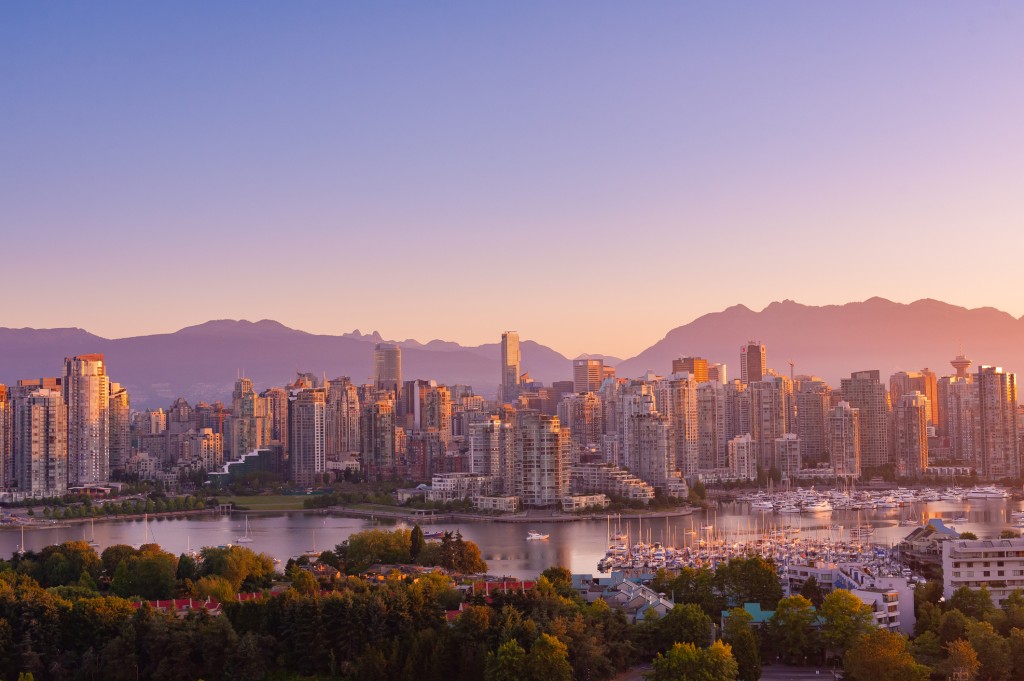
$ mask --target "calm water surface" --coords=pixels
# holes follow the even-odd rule
[[[898,525],[901,519],[925,520],[940,517],[960,531],[969,530],[981,537],[996,537],[1002,529],[1011,528],[1010,512],[1021,508],[1021,501],[980,500],[963,502],[935,502],[901,508],[794,515],[780,515],[752,511],[747,504],[732,503],[684,517],[621,521],[622,528],[634,539],[642,528],[643,538],[681,546],[710,533],[734,541],[760,534],[763,530],[788,526],[801,527],[801,537],[839,536],[835,526],[849,527],[867,523],[877,528],[872,541],[883,544],[896,543],[914,528]],[[574,572],[593,573],[606,550],[609,525],[614,531],[620,522],[615,519],[566,523],[511,524],[488,522],[464,522],[440,525],[423,525],[425,531],[459,529],[465,538],[477,542],[491,574],[530,578],[552,565],[564,565]],[[250,516],[249,527],[253,542],[246,546],[283,561],[312,549],[330,549],[354,533],[371,527],[390,528],[397,524],[341,516],[283,513]],[[244,514],[236,513],[230,516],[198,516],[174,519],[149,519],[147,539],[174,553],[205,546],[235,544],[244,531]],[[142,520],[115,520],[58,528],[26,529],[25,544],[31,550],[69,540],[95,538],[101,549],[113,544],[139,544],[144,542],[146,526]],[[19,529],[0,530],[0,556],[8,556],[17,550],[22,538]],[[550,534],[547,541],[526,541],[528,529]],[[952,522],[963,516],[967,521]]]

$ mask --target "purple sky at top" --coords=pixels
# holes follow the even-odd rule
[[[488,342],[510,328],[572,356],[585,351],[631,356],[695,316],[741,302],[755,309],[785,297],[809,304],[842,303],[878,295],[905,302],[924,297],[1024,314],[1019,273],[1024,236],[1024,6],[1015,3],[867,2],[809,2],[222,3],[3,3],[0,7],[0,261],[4,274],[0,326],[79,326],[108,337],[167,331],[214,318],[271,318],[311,332],[379,331],[386,337]]]

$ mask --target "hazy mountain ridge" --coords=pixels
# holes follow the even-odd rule
[[[879,369],[884,377],[898,370],[913,370],[928,366],[941,375],[952,372],[948,362],[962,348],[976,365],[986,363],[1024,372],[1024,321],[991,307],[968,309],[928,299],[902,304],[875,298],[845,305],[807,306],[788,300],[772,303],[759,312],[740,305],[704,315],[667,333],[665,337],[635,357],[621,361],[609,357],[619,376],[638,376],[648,369],[668,375],[674,357],[696,355],[728,364],[730,377],[739,377],[739,346],[751,338],[767,344],[768,365],[786,374],[790,357],[796,362],[796,373],[818,374],[834,384],[854,370]],[[77,328],[38,329],[0,328],[0,382],[13,384],[17,379],[59,375],[64,356],[97,352],[106,354],[111,378],[129,387],[134,407],[165,406],[179,394],[191,400],[229,399],[233,383],[241,371],[252,378],[258,389],[291,381],[297,371],[311,371],[331,378],[346,375],[361,383],[371,375],[374,344],[383,340],[379,333],[315,334],[293,329],[272,320],[214,320],[168,333],[109,340]],[[493,394],[498,378],[500,343],[466,347],[451,341],[433,340],[426,343],[402,341],[404,378],[431,378],[444,383],[468,383],[485,395]],[[546,384],[572,377],[571,360],[554,350],[527,339],[522,342],[523,370]],[[588,357],[606,357],[592,352]]]
[[[649,368],[661,373],[669,372],[672,358],[693,354],[728,364],[730,377],[739,377],[739,348],[746,340],[759,340],[767,346],[768,365],[783,373],[789,373],[788,359],[796,361],[796,374],[816,374],[835,384],[856,369],[880,369],[884,378],[897,371],[930,368],[940,375],[952,373],[949,362],[961,348],[977,364],[995,364],[1011,370],[1024,370],[1024,320],[990,307],[969,309],[929,299],[903,304],[876,297],[865,301],[841,305],[807,306],[789,300],[772,303],[758,313],[740,305],[707,315],[668,332],[661,341],[618,366],[619,375],[638,375]]]

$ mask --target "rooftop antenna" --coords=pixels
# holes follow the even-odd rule
[[[790,375],[791,381],[795,381],[794,372],[795,374],[795,361],[791,359],[788,362],[790,369]]]

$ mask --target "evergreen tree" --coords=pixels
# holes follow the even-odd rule
[[[411,559],[415,562],[426,546],[426,542],[423,531],[417,523],[413,529],[411,534],[410,555]]]

